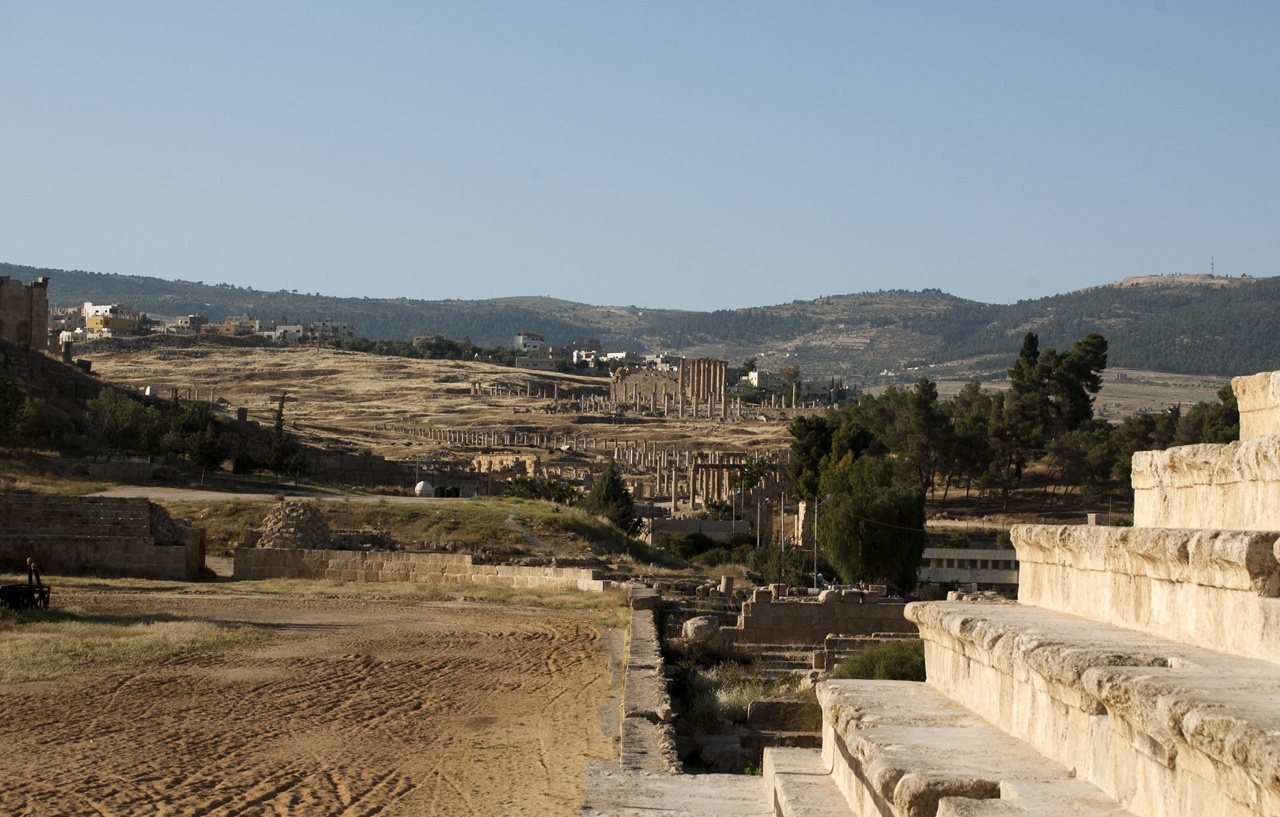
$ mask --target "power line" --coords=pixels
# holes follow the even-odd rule
[[[863,517],[851,513],[847,515],[859,520],[884,527],[907,531],[927,533],[924,528],[911,528],[894,525]]]

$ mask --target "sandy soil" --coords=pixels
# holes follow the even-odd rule
[[[58,601],[92,612],[144,611],[269,625],[281,631],[276,639],[245,650],[165,658],[139,671],[84,676],[50,682],[0,685],[6,716],[0,727],[4,769],[0,813],[8,815],[573,815],[582,803],[584,764],[615,756],[606,713],[617,712],[598,612],[530,609],[484,604],[238,596],[218,586],[196,596],[117,593],[63,595]]]

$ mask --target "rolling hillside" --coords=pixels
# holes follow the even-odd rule
[[[1038,332],[1042,347],[1065,347],[1088,332],[1101,332],[1111,343],[1111,366],[1189,374],[1228,376],[1274,368],[1280,363],[1280,278],[1223,278],[1204,275],[1132,278],[1112,284],[1008,305],[982,304],[935,291],[884,290],[744,309],[701,312],[590,305],[542,297],[510,297],[475,301],[345,298],[286,291],[265,292],[236,286],[0,264],[0,274],[28,280],[41,275],[50,277],[50,302],[59,307],[87,301],[123,303],[153,315],[172,316],[199,313],[217,322],[232,313],[298,321],[329,319],[352,321],[366,338],[406,340],[414,334],[433,333],[486,345],[508,344],[517,331],[537,331],[555,346],[598,337],[612,350],[675,351],[736,361],[757,355],[766,369],[797,362],[808,373],[861,379],[912,379],[917,369],[998,379],[1014,358],[1026,331]]]

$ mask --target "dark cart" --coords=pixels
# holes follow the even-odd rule
[[[51,589],[50,585],[18,584],[0,586],[0,604],[15,611],[20,611],[30,609],[47,609],[50,603]]]

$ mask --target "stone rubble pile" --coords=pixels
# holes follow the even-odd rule
[[[986,590],[988,591],[950,591],[947,595],[947,601],[951,602],[955,601],[968,602],[1006,602],[1009,600],[997,591]]]
[[[320,510],[312,505],[298,502],[281,502],[268,513],[261,528],[254,531],[256,541],[251,545],[246,536],[246,545],[262,548],[291,548],[326,549],[333,540],[333,532]]]
[[[150,507],[150,529],[157,545],[168,546],[181,546],[186,544],[186,535],[184,528],[190,527],[190,522],[186,520],[175,520],[162,506],[152,503]]]

